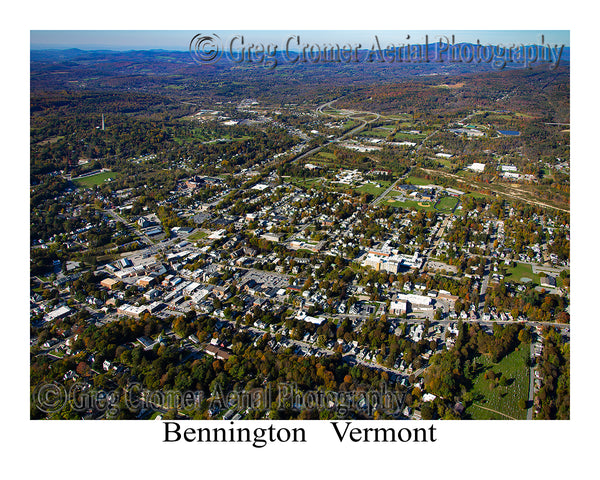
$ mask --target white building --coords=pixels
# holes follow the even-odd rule
[[[401,315],[407,312],[407,302],[405,301],[400,300],[396,300],[391,302],[390,307],[390,313],[393,315]]]
[[[483,172],[485,168],[485,164],[479,163],[473,163],[473,164],[466,167],[466,168],[476,172]]]

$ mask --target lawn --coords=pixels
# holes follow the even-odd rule
[[[361,123],[353,120],[348,120],[350,121],[345,122],[342,127],[343,130],[349,130],[359,125]]]
[[[387,186],[378,187],[374,184],[370,183],[366,183],[368,184],[363,185],[358,188],[354,189],[358,192],[363,193],[367,193],[375,195],[379,195],[380,194],[386,190]],[[383,185],[382,181],[379,183]],[[389,181],[388,183],[387,181],[388,185],[389,187]]]
[[[507,268],[507,274],[506,279],[508,279],[517,282],[521,282],[521,278],[525,277],[532,279],[533,283],[539,285],[540,279],[540,275],[533,273],[531,265],[517,262],[515,267],[511,267]]]
[[[193,242],[199,240],[208,236],[208,233],[203,231],[196,231],[188,236],[187,239],[188,241]]]
[[[433,204],[433,202],[417,201],[409,200],[403,201],[390,198],[393,195],[387,195],[384,201],[381,205],[383,205],[408,209],[413,208],[419,210],[431,211],[435,211]]]
[[[420,177],[410,176],[406,178],[406,182],[411,184],[414,185],[428,185],[433,183],[431,181]]]
[[[469,196],[473,198],[493,198],[493,196],[476,192],[469,192],[464,195],[463,198]]]
[[[119,176],[119,174],[112,172],[103,172],[83,178],[76,179],[72,180],[78,185],[82,187],[89,188],[95,186],[100,185],[107,181],[113,180]]]
[[[400,132],[394,135],[394,141],[413,141],[422,140],[427,137],[426,136],[425,134],[412,134],[402,133]]]
[[[319,151],[317,155],[320,157],[330,160],[336,160],[337,158],[335,155],[335,154],[329,152]]]
[[[435,209],[443,213],[451,213],[458,203],[458,198],[447,196],[449,197],[444,197],[439,200],[435,205]]]
[[[518,403],[520,399],[528,400],[529,388],[529,368],[526,361],[529,356],[529,345],[520,345],[515,351],[503,358],[497,365],[483,355],[476,358],[477,362],[482,365],[481,372],[473,381],[473,388],[470,392],[473,396],[473,403],[467,407],[466,412],[474,419],[508,419],[505,415],[517,419],[526,419],[526,410],[519,408]],[[496,382],[495,388],[489,388],[493,381],[485,378],[485,373],[490,368],[496,375],[507,378],[507,385],[503,386]],[[483,407],[500,413],[493,412],[479,407]]]
[[[361,136],[370,137],[377,137],[386,138],[390,133],[389,131],[383,130],[379,130],[373,129],[375,130],[367,130],[360,133]]]
[[[291,176],[290,181],[293,185],[300,187],[308,188],[314,186],[314,184],[318,182],[320,183],[323,179],[322,177],[304,178],[296,177],[292,177]]]

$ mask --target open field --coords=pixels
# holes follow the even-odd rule
[[[186,240],[193,242],[204,238],[208,236],[208,233],[203,231],[197,230],[199,231],[194,232],[188,236]]]
[[[507,416],[516,419],[526,419],[526,411],[518,407],[519,400],[528,398],[529,386],[529,368],[526,363],[529,355],[529,345],[520,345],[516,350],[505,357],[497,364],[493,363],[485,356],[480,356],[475,360],[483,366],[478,376],[474,379],[472,392],[473,398],[473,404],[468,406],[466,411],[474,419],[499,419],[508,420]],[[507,383],[505,387],[497,383],[491,388],[494,381],[484,378],[485,372],[490,368],[498,378],[506,377]],[[480,407],[501,412],[499,414]]]
[[[386,138],[391,132],[385,129],[381,129],[377,128],[376,129],[368,130],[360,132],[359,136],[369,137],[373,137]]]
[[[432,181],[419,177],[414,176],[410,176],[406,178],[406,182],[413,185],[427,185],[432,184]]]
[[[328,160],[336,160],[337,158],[335,155],[335,154],[321,150],[317,154],[317,156]]]
[[[426,136],[425,134],[412,134],[397,132],[394,137],[392,141],[411,141],[415,142],[421,140],[422,140],[427,137]]]
[[[319,183],[323,179],[320,177],[306,178],[294,177],[290,177],[289,179],[290,183],[291,183],[297,186],[304,187],[310,187],[314,185],[315,183]]]
[[[384,201],[381,205],[388,205],[394,207],[404,208],[409,209],[414,208],[418,210],[435,211],[435,209],[432,202],[426,202],[410,200],[405,201],[389,198],[392,195],[388,195]]]
[[[533,283],[539,285],[540,279],[540,275],[533,273],[531,265],[517,262],[516,267],[509,267],[507,270],[507,274],[506,279],[508,279],[516,282],[520,282],[523,277],[532,279]]]
[[[119,174],[115,172],[103,172],[83,178],[76,179],[72,180],[78,185],[82,187],[88,188],[99,185],[103,184],[104,182],[112,180],[118,178]]]
[[[361,186],[355,189],[357,191],[363,193],[367,193],[375,195],[379,195],[386,190],[384,189],[389,188],[390,182],[381,181],[376,183],[382,186],[378,188],[375,184],[369,183]]]
[[[435,205],[435,209],[443,213],[451,213],[458,203],[460,201],[455,197],[451,197],[447,196],[449,197],[444,197],[439,200]]]
[[[38,145],[50,145],[55,143],[64,138],[64,136],[60,135],[59,136],[55,136],[41,141],[36,144]]]

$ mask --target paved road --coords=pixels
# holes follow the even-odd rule
[[[400,177],[393,183],[381,194],[374,200],[371,202],[370,206],[374,206],[376,205],[384,199],[395,187],[402,177]]]
[[[132,224],[118,214],[113,210],[109,209],[105,209],[104,212],[111,216],[116,220],[121,222],[125,225],[133,229],[139,237],[144,239],[149,245],[153,245],[154,243],[149,237]]]
[[[347,117],[355,115],[372,115],[376,117],[368,121],[362,119],[360,125],[345,133],[337,137],[332,139],[320,146],[314,148],[293,159],[293,161],[297,161],[305,157],[315,154],[323,148],[329,145],[340,141],[357,133],[363,129],[369,124],[379,119],[381,115],[373,112],[353,111],[349,111]],[[322,110],[338,100],[339,98],[318,106],[315,110],[315,112],[320,114],[325,115]]]

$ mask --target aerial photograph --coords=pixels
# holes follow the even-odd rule
[[[248,421],[318,420],[332,422],[341,442],[350,421],[416,420],[417,427],[433,420],[570,420],[571,221],[570,216],[570,30],[373,31],[368,30],[201,30],[194,31],[106,30],[30,30],[29,71],[29,419],[34,420],[160,420],[174,429],[178,421],[203,420],[202,426],[243,425]]]

